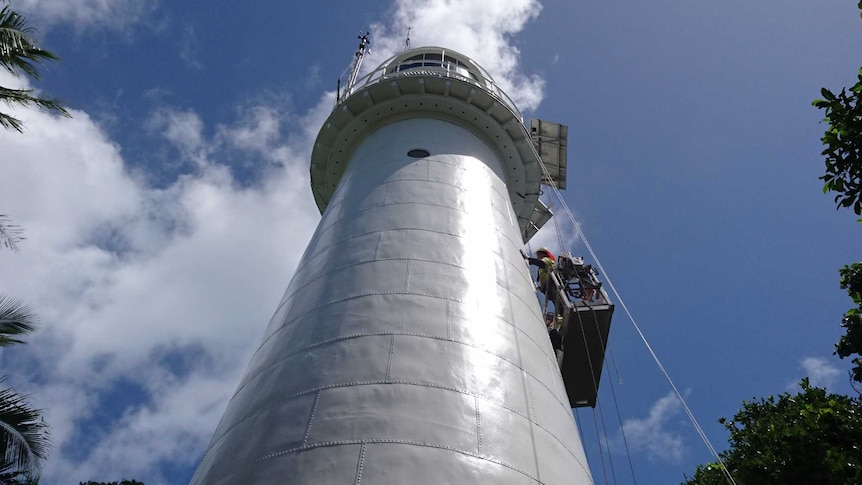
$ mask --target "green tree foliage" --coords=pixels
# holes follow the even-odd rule
[[[826,173],[819,178],[824,181],[824,193],[832,191],[838,193],[835,198],[838,208],[844,207],[851,208],[858,215],[862,215],[862,99],[862,68],[860,68],[857,83],[848,89],[844,87],[838,95],[825,88],[820,89],[823,99],[814,100],[812,104],[819,109],[824,109],[826,115],[824,119],[828,126],[826,131],[821,139],[825,147],[822,153],[826,158]],[[857,3],[862,18],[862,0]]]
[[[824,119],[828,126],[821,140],[825,147],[824,151],[826,170],[824,175],[819,178],[825,182],[823,189],[824,193],[836,192],[835,200],[838,208],[849,208],[857,215],[862,215],[862,68],[860,68],[857,83],[848,89],[844,87],[838,95],[825,88],[820,89],[823,99],[814,100],[812,104],[819,109],[824,109],[826,115]],[[854,381],[862,383],[862,310],[862,262],[845,266],[840,272],[840,287],[847,290],[856,307],[845,313],[841,325],[846,329],[846,333],[835,346],[835,353],[842,359],[854,355],[858,356],[852,361],[855,366],[850,372]],[[857,3],[862,18],[862,0]],[[862,217],[857,221],[862,223]]]
[[[841,358],[857,355],[852,361],[855,366],[851,372],[854,381],[862,382],[862,344],[862,262],[846,266],[840,270],[841,280],[840,279],[841,288],[847,290],[849,295],[857,307],[849,309],[844,315],[841,325],[846,329],[846,333],[835,346],[835,353]]]
[[[826,116],[824,120],[829,126],[821,139],[825,147],[822,153],[825,157],[826,173],[819,178],[825,182],[823,192],[836,192],[835,200],[838,208],[845,207],[850,208],[858,215],[862,215],[862,67],[858,75],[858,82],[850,88],[844,88],[836,94],[826,88],[821,89],[822,99],[818,99],[813,102],[814,107],[825,110]]]
[[[862,484],[862,402],[859,398],[827,393],[825,389],[811,386],[807,378],[800,382],[801,392],[796,394],[782,393],[777,399],[772,396],[758,401],[746,401],[730,422],[723,418],[718,421],[730,431],[730,449],[719,454],[738,485],[781,484],[785,485],[834,484]],[[693,477],[686,477],[685,485],[723,485],[727,482],[718,463],[698,466]]]
[[[47,61],[59,60],[55,55],[46,50],[39,48],[33,36],[35,29],[28,26],[25,18],[11,9],[7,0],[0,0],[0,3],[8,3],[0,11],[0,65],[10,73],[16,76],[25,75],[38,80],[40,76],[37,66]],[[8,106],[27,106],[31,105],[46,111],[55,112],[68,117],[69,114],[56,99],[34,96],[34,91],[30,89],[13,89],[0,86],[0,100]],[[20,120],[6,113],[0,112],[0,126],[22,132],[24,126]]]

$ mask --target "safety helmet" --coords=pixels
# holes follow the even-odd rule
[[[538,257],[540,253],[544,253],[546,257],[550,259],[551,261],[555,263],[556,261],[555,256],[545,247],[540,247],[536,250],[536,254]]]

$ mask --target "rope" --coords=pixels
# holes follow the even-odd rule
[[[613,483],[616,485],[617,481],[615,471],[615,467],[613,461],[612,455],[607,434],[607,427],[604,419],[603,410],[600,404],[598,406],[598,412],[601,423],[602,429],[604,436],[605,443],[608,455],[609,464],[611,472]]]
[[[609,347],[608,352],[610,355],[612,364],[619,384],[623,384],[623,380],[621,376],[618,368],[616,363],[613,351]]]
[[[563,209],[576,230],[576,234],[580,237],[592,258],[600,270],[618,302],[625,312],[662,374],[668,382],[690,421],[707,448],[719,463],[727,481],[733,485],[737,485],[724,462],[714,448],[681,394],[648,341],[614,285],[608,273],[604,268],[565,201],[543,162],[539,159],[540,166],[553,191],[560,202]]]
[[[554,221],[557,238],[559,246],[562,250],[565,246],[562,235],[562,232],[559,226],[559,222],[556,218],[552,217],[550,218]],[[549,209],[552,209],[553,207],[552,201],[550,195],[548,195],[548,202],[547,204]]]
[[[611,387],[611,390],[620,428],[627,457],[630,470],[634,484],[636,485],[637,483],[635,474],[628,445],[626,436],[623,425],[613,382],[613,380],[609,375],[607,379]]]
[[[617,481],[613,456],[610,450],[610,442],[607,433],[607,426],[604,417],[602,405],[598,400],[598,387],[599,383],[596,379],[590,351],[585,332],[585,323],[582,318],[581,312],[577,310],[577,304],[573,304],[573,311],[576,313],[586,356],[590,371],[590,375],[593,385],[593,390],[596,395],[596,403],[593,408],[594,418],[595,421],[595,408],[597,407],[606,449],[613,482],[616,485]],[[602,461],[605,483],[607,483],[608,476],[604,464],[604,452],[601,445],[601,437],[599,436],[598,423],[596,423],[597,438],[599,443],[599,451]],[[555,217],[554,220],[556,233],[558,238],[559,246],[562,252],[565,246],[559,224]],[[598,321],[598,317],[594,309],[590,306],[590,311],[596,331],[597,336],[601,339],[601,333]],[[620,428],[623,433],[623,437],[628,461],[633,475],[634,475],[633,468],[631,465],[631,458],[624,432],[620,423]],[[618,419],[621,424],[621,419],[618,406],[616,406],[616,411]],[[605,342],[602,340],[602,346],[605,347]],[[549,200],[547,205],[551,206],[551,201]],[[556,306],[555,301],[555,313],[557,313]],[[616,397],[614,397],[616,404]]]
[[[606,378],[611,387],[611,391],[614,403],[615,410],[619,425],[630,470],[635,485],[637,483],[631,458],[631,454],[628,445],[626,435],[624,429],[613,382],[613,380],[608,374]],[[595,310],[592,309],[596,331],[597,336],[601,339],[602,336]],[[607,342],[602,341],[601,343],[603,347],[607,348]],[[619,376],[618,370],[617,375]]]
[[[573,304],[573,310],[577,317],[582,340],[587,360],[590,370],[590,375],[593,385],[593,390],[596,396],[596,403],[593,407],[594,422],[596,418],[595,413],[598,406],[598,414],[601,421],[601,431],[604,436],[605,450],[607,451],[608,461],[610,467],[613,483],[616,485],[617,481],[614,464],[607,433],[607,426],[604,417],[602,406],[598,399],[598,387],[599,383],[596,379],[590,351],[585,332],[585,324],[576,304]],[[597,422],[595,424],[605,483],[608,484],[608,477],[604,459],[604,452],[601,445],[602,441],[601,436],[599,436],[599,426]],[[554,218],[555,224],[555,228],[561,250],[565,247],[558,221]],[[590,308],[597,334],[601,339],[601,333],[599,329],[598,318],[594,309]],[[558,314],[557,303],[555,299],[555,314]],[[553,275],[549,275],[548,284],[552,282]],[[628,456],[629,461],[632,459]]]
[[[584,323],[581,317],[581,312],[577,310],[577,305],[574,305],[574,311],[577,317],[586,356],[590,370],[590,374],[593,385],[593,389],[598,399],[598,383],[595,377],[595,373],[586,336]],[[595,421],[595,407],[598,406],[598,411],[602,426],[609,464],[614,484],[616,485],[617,482],[615,473],[615,469],[607,435],[607,426],[604,419],[603,410],[597,398],[596,406],[593,407],[594,419]],[[601,437],[598,437],[599,445],[599,452],[602,457],[603,471],[605,478],[607,484],[607,472],[604,466],[604,453],[601,446]],[[601,336],[599,329],[597,316],[594,309],[590,309],[595,324],[598,336]],[[598,423],[596,423],[597,437],[598,435]]]
[[[604,419],[603,410],[601,405],[598,401],[598,383],[595,384],[596,389],[595,389],[597,396],[597,402],[599,409],[599,413],[602,424],[606,444],[610,443],[607,436],[607,426]],[[617,482],[615,472],[615,468],[610,450],[610,446],[607,444],[610,465],[614,483],[615,485]],[[599,327],[598,320],[595,310],[591,308],[591,313],[592,313],[597,335],[601,341],[601,332]],[[606,346],[605,342],[601,342],[603,347]],[[619,413],[617,408],[618,419],[619,417]],[[593,379],[595,383],[595,378],[593,378]]]
[[[573,408],[574,413],[573,414],[577,423],[578,432],[582,442],[583,442],[583,435],[581,431],[582,427],[579,415],[576,408]]]
[[[609,440],[607,434],[607,426],[604,418],[602,405],[598,400],[598,383],[595,378],[595,374],[585,332],[583,320],[581,318],[580,311],[575,310],[577,315],[586,353],[587,359],[590,369],[591,377],[597,401],[594,407],[598,407],[598,412],[601,424],[607,451],[608,451],[608,459],[614,484],[617,483],[612,455],[610,451]],[[601,336],[595,311],[591,307],[591,312],[596,328],[597,334],[600,338]],[[600,451],[601,454],[601,446]],[[607,483],[607,475],[606,480]]]
[[[597,422],[595,408],[593,408],[593,416],[594,424],[596,432],[597,440],[602,467],[603,474],[606,485],[608,485],[608,477],[605,465],[604,454],[601,438],[599,431],[598,420]]]
[[[584,435],[582,430],[584,429],[580,418],[579,408],[572,408],[573,413],[577,426],[579,437],[582,444],[584,441]],[[589,464],[594,459],[589,456],[591,455],[586,455]],[[595,484],[594,480],[592,484]]]

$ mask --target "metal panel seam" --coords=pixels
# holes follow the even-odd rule
[[[395,350],[396,337],[393,333],[391,340],[389,355],[389,359],[387,369],[386,377],[386,381],[389,382],[391,378],[391,374],[393,358]]]
[[[534,460],[537,472],[537,478],[540,478],[540,468],[538,458],[538,452],[536,444],[536,439],[534,430],[534,426],[538,423],[532,418],[536,410],[531,388],[529,384],[529,380],[526,375],[526,371],[522,371],[522,376],[526,392],[528,403],[528,412],[530,415],[528,418],[530,426],[530,431]]]
[[[365,441],[362,441],[357,467],[356,476],[355,480],[354,485],[360,485],[362,473],[364,462],[366,447]]]
[[[425,381],[395,380],[362,381],[354,381],[311,388],[297,392],[285,397],[287,399],[318,392],[312,412],[313,417],[320,391],[338,388],[359,386],[392,384],[399,385],[408,385],[446,390],[473,397],[496,405],[531,422],[544,431],[562,446],[576,461],[581,462],[567,445],[554,433],[540,423],[533,421],[530,416],[506,405],[503,401],[478,393],[455,387]],[[234,428],[259,412],[279,403],[273,402],[260,407],[238,419],[234,424],[217,437],[213,439],[204,456],[224,437]],[[307,438],[311,423],[310,419],[303,442]],[[527,401],[529,413],[529,399],[532,399],[531,394]],[[528,375],[534,377],[525,371],[521,371]]]
[[[446,325],[447,323],[446,331],[447,329],[446,338],[448,340],[452,340],[451,333],[451,301],[447,299],[446,302]]]
[[[461,340],[449,337],[445,338],[437,335],[414,332],[364,332],[362,333],[355,333],[328,339],[318,342],[312,343],[293,352],[283,355],[281,359],[277,360],[247,376],[236,390],[229,403],[233,401],[233,399],[245,386],[254,377],[292,356],[312,348],[334,342],[355,338],[370,336],[398,335],[423,337],[458,343],[479,350],[486,352],[514,365],[523,370],[533,377],[549,391],[554,392],[542,383],[538,378],[524,369],[520,363],[515,362],[500,354],[489,349]],[[500,318],[509,325],[539,348],[540,352],[550,359],[548,354],[542,350],[542,346],[513,322]],[[291,323],[312,312],[310,311],[299,316],[277,329],[268,337],[263,342],[258,350],[272,337],[279,331],[287,327]],[[452,301],[460,301],[446,298],[447,304]],[[433,298],[439,298],[431,295],[420,295]],[[447,313],[447,325],[449,317]],[[257,355],[256,351],[252,358]]]
[[[498,353],[472,343],[449,337],[445,338],[435,335],[413,332],[366,332],[350,334],[313,343],[282,356],[282,358],[266,366],[247,376],[235,391],[228,404],[230,404],[243,388],[256,376],[292,356],[315,347],[338,341],[367,336],[402,335],[424,337],[453,342],[486,352],[514,365],[536,379],[541,385],[553,393],[551,389],[544,385],[537,377],[526,371],[519,362],[515,362]],[[519,333],[535,344],[545,356],[550,356],[542,350],[542,346],[513,322],[501,319],[516,330],[516,335]],[[277,329],[260,344],[259,351],[265,343],[279,331],[313,311],[309,311],[295,318]],[[448,306],[451,301],[459,301],[446,298],[447,304],[447,334],[449,330],[448,325],[449,315]],[[516,342],[519,350],[518,358],[520,359],[520,344]],[[253,353],[252,359],[258,352]],[[438,297],[423,295],[433,298]]]
[[[404,290],[405,293],[410,294],[410,279],[412,258],[406,258],[407,263],[406,266],[406,270]]]
[[[272,362],[265,367],[262,367],[252,374],[248,375],[243,384],[236,389],[235,395],[239,393],[245,386],[248,382],[258,375],[275,366],[292,356],[296,355],[312,348],[325,345],[330,343],[370,336],[385,336],[390,335],[394,337],[395,335],[421,337],[461,344],[487,353],[496,356],[502,360],[510,363],[537,380],[540,384],[551,392],[554,392],[542,383],[537,377],[528,371],[519,363],[513,361],[501,354],[480,346],[462,340],[450,338],[446,338],[436,335],[417,332],[369,332],[355,333],[328,339],[308,345],[293,352],[282,355],[280,359]],[[515,325],[506,321],[506,323],[513,327],[532,342],[541,348],[532,338]]]
[[[481,433],[481,421],[479,404],[479,400],[478,396],[474,396],[475,404],[476,417],[477,429],[477,455],[482,456],[481,449],[482,444]]]
[[[469,451],[442,444],[397,439],[377,438],[372,439],[354,440],[338,440],[322,442],[289,449],[271,453],[263,456],[255,460],[255,462],[263,461],[316,448],[347,445],[364,444],[396,444],[441,449],[461,454],[500,465],[515,471],[544,484],[539,478],[529,472],[507,462],[490,457],[484,457]]]
[[[285,295],[282,300],[285,302],[296,295],[303,289],[320,279],[325,277],[334,275],[346,269],[366,264],[388,261],[407,261],[409,266],[409,261],[417,261],[441,264],[453,267],[459,269],[466,269],[464,266],[447,261],[412,257],[388,257],[384,258],[380,258],[359,260],[351,263],[336,267],[328,271],[316,275],[290,293]],[[284,302],[279,307],[284,306]]]
[[[301,263],[296,269],[294,274],[301,274],[307,266],[311,264],[313,260],[329,252],[329,246],[333,246],[344,243],[352,239],[373,234],[378,234],[393,231],[414,230],[447,235],[462,238],[462,234],[451,231],[442,231],[425,227],[408,227],[401,226],[392,228],[377,229],[360,233],[351,234],[343,238],[329,243],[326,248],[315,253],[306,256]],[[517,244],[510,237],[502,231],[496,231],[502,234],[511,247],[518,249],[522,246]],[[502,257],[502,253],[492,252],[495,254]],[[284,305],[283,300],[279,307]]]
[[[307,439],[309,435],[311,427],[315,414],[318,403],[320,399],[320,391],[318,391],[313,405],[311,410],[305,432],[303,438],[302,444],[305,445]],[[255,414],[253,413],[249,413],[249,416]],[[228,432],[226,431],[222,436],[223,436]],[[241,420],[236,422],[239,423]]]
[[[528,415],[527,419],[531,423],[533,422],[532,416],[533,410],[531,410],[531,399],[528,395],[529,389],[527,385],[528,381],[524,367],[524,361],[520,345],[520,333],[516,331],[515,336],[516,351],[520,364],[521,371],[522,385],[525,391],[526,406]],[[538,476],[539,468],[535,436],[532,425],[530,424],[530,433],[532,449],[536,470]],[[507,300],[510,314],[514,315],[511,298],[513,294],[509,291]],[[516,325],[515,327],[519,329]]]

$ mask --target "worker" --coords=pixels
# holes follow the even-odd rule
[[[575,293],[585,302],[593,301],[597,295],[597,290],[600,289],[601,285],[596,276],[597,274],[592,265],[588,264],[585,265],[583,257],[571,257],[571,263],[574,268],[574,275],[572,275],[570,271],[567,275],[576,276],[578,281],[578,293]]]
[[[547,314],[545,320],[545,321],[549,336],[555,355],[555,359],[560,367],[562,363],[563,353],[562,337],[559,332],[556,323],[555,323],[553,314]]]
[[[597,294],[597,290],[601,288],[601,284],[596,277],[596,272],[592,265],[587,265],[579,268],[578,274],[582,295],[582,299],[585,301],[593,301]]]
[[[522,252],[522,254],[529,264],[538,267],[537,281],[539,290],[547,296],[553,295],[551,286],[549,276],[554,267],[556,261],[554,256],[546,247],[541,247],[536,250],[536,258],[528,257]]]

